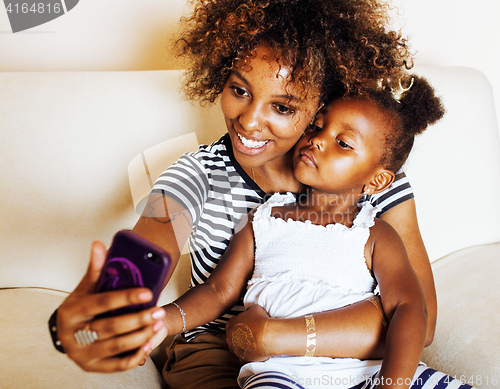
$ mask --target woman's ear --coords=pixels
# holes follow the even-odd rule
[[[381,168],[364,188],[365,194],[374,194],[382,192],[386,189],[394,182],[395,178],[395,173],[390,170]]]

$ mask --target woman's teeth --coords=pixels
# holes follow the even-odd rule
[[[265,145],[269,140],[265,141],[256,141],[247,139],[238,133],[239,134],[237,134],[240,140],[244,145],[245,146],[249,148],[259,148]]]

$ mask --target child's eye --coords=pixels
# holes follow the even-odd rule
[[[339,139],[337,139],[337,142],[341,148],[346,149],[352,149],[352,147],[348,144],[345,142]]]
[[[280,114],[292,114],[295,112],[294,109],[291,108],[285,105],[279,104],[273,104],[274,107],[276,111]]]
[[[231,89],[236,96],[240,97],[244,97],[248,95],[248,93],[243,89],[236,86],[230,86],[229,88]]]

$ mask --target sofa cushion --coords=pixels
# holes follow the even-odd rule
[[[500,144],[491,85],[483,74],[476,69],[455,67],[420,66],[415,69],[416,73],[427,78],[435,88],[447,111],[443,119],[416,138],[415,145],[406,164],[406,171],[414,191],[420,228],[431,262],[463,248],[500,241],[500,203],[497,198],[500,191]]]
[[[139,216],[134,209],[130,192],[127,168],[133,158],[145,150],[166,140],[195,131],[198,141],[204,143],[214,141],[226,130],[219,108],[204,109],[183,99],[179,87],[180,71],[154,71],[150,72],[40,72],[0,73],[0,163],[3,168],[0,177],[0,237],[0,287],[42,287],[70,292],[81,278],[88,264],[91,241],[98,239],[109,245],[116,230],[133,227]]]
[[[47,321],[51,314],[68,294],[37,288],[20,288],[18,289],[0,289],[0,348],[2,356],[2,364],[0,370],[0,386],[4,388],[31,388],[31,387],[52,389],[59,388],[70,389],[91,388],[108,389],[125,388],[147,388],[152,389],[165,387],[164,381],[150,358],[145,365],[123,373],[106,374],[85,372],[81,369],[64,354],[59,353],[53,346],[48,329]]]
[[[500,384],[500,339],[497,332],[500,321],[499,277],[500,273],[500,243],[488,245],[483,245],[461,250],[437,261],[433,265],[438,301],[438,316],[436,332],[433,343],[424,351],[423,361],[434,368],[467,381],[472,379],[475,387],[492,388]],[[492,381],[496,376],[496,384]],[[482,383],[478,382],[482,378]]]

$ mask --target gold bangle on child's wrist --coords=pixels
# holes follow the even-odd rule
[[[316,343],[316,330],[315,321],[313,315],[307,315],[305,316],[306,326],[306,331],[307,343],[305,356],[308,357],[312,357],[315,355]]]

